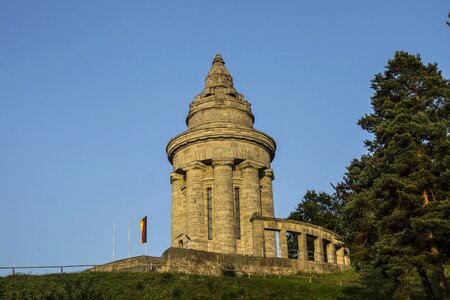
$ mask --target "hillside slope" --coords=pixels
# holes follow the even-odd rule
[[[306,274],[295,277],[243,277],[223,276],[219,277],[150,272],[146,273],[124,272],[91,272],[43,275],[19,275],[0,278],[0,299],[371,299],[390,298],[381,294],[379,282],[373,282],[369,287],[363,283],[359,274],[351,270],[343,273],[335,274],[312,275]]]

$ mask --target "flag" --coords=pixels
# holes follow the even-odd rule
[[[147,243],[147,216],[146,216],[141,220],[140,221],[140,226],[141,238],[140,243],[142,244]]]

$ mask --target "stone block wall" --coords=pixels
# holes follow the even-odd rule
[[[320,262],[301,261],[296,259],[291,259],[268,257],[255,257],[240,255],[230,255],[189,249],[169,248],[163,254],[163,263],[161,267],[158,271],[163,272],[177,272],[193,274],[209,275],[220,276],[224,270],[233,269],[237,275],[293,275],[299,272],[326,273],[335,272],[340,272],[349,268],[349,266]]]

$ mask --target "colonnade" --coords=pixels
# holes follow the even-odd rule
[[[253,229],[250,220],[254,213],[269,217],[274,217],[274,210],[272,188],[273,172],[260,163],[251,160],[218,159],[206,161],[195,161],[183,166],[171,174],[172,194],[172,214],[171,247],[184,247],[188,242],[191,249],[227,253],[253,255]],[[276,239],[274,233],[270,232],[266,234],[267,250],[272,254],[276,253]]]
[[[303,261],[307,261],[322,262],[341,265],[349,265],[350,261],[348,254],[348,250],[343,244],[340,238],[336,233],[318,226],[307,223],[282,219],[270,218],[255,214],[252,218],[252,223],[254,243],[255,248],[253,253],[261,253],[260,256],[286,258],[293,258],[289,254],[287,234],[290,233],[297,238],[298,249],[296,249],[296,258]],[[276,234],[278,231],[279,239],[278,250],[275,255],[266,251],[260,251],[267,249],[266,238],[268,232]],[[270,248],[272,244],[270,241]]]

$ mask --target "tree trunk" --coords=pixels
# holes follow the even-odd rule
[[[424,268],[421,266],[417,266],[416,269],[420,278],[424,289],[426,294],[427,300],[435,300],[435,296],[434,296],[432,288],[426,272]]]
[[[438,277],[438,286],[441,298],[441,299],[446,300],[450,300],[450,298],[446,280],[445,276],[444,269],[440,263],[439,265],[437,265],[436,269]]]
[[[446,300],[450,300],[447,284],[444,271],[442,264],[438,263],[435,264],[437,274],[438,276],[438,286],[440,297],[441,299]],[[431,232],[429,233],[428,234],[428,238],[430,242],[431,246],[431,255],[436,256],[439,254],[439,251],[434,240],[433,233]]]

